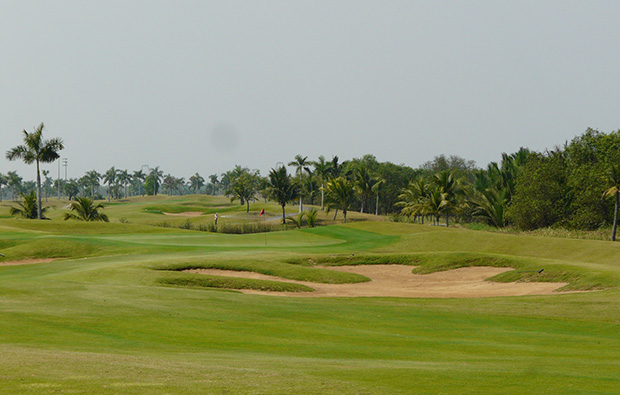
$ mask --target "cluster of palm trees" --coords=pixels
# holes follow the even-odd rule
[[[481,219],[491,225],[500,228],[506,226],[506,219],[505,214],[515,190],[517,177],[519,170],[525,163],[530,153],[527,149],[522,149],[511,155],[503,154],[501,164],[492,161],[486,169],[479,169],[472,173],[465,173],[459,178],[454,170],[449,169],[430,175],[422,175],[409,183],[399,196],[400,200],[397,204],[403,215],[409,216],[423,223],[426,217],[430,217],[434,224],[439,224],[440,218],[445,218],[445,223],[448,227],[450,217],[464,215]]]
[[[338,157],[334,156],[331,161],[326,161],[324,156],[319,156],[318,161],[309,161],[306,156],[296,155],[294,160],[287,164],[295,168],[295,176],[289,175],[286,169],[283,165],[271,170],[269,176],[266,190],[268,196],[282,206],[283,218],[283,224],[285,220],[285,205],[299,198],[299,211],[303,212],[304,195],[310,202],[314,201],[312,196],[318,188],[321,194],[321,211],[336,209],[336,215],[339,210],[343,212],[344,223],[347,219],[347,214],[355,204],[360,204],[360,212],[364,212],[365,203],[375,194],[377,202],[376,210],[378,210],[378,203],[379,189],[383,182],[380,178],[372,177],[368,168],[360,165],[356,166],[349,166],[345,171],[343,164],[339,163]]]
[[[23,179],[18,173],[14,171],[10,171],[5,174],[0,173],[0,201],[2,201],[3,193],[3,187],[8,187],[11,192],[11,200],[15,200],[16,197],[24,190],[35,190],[36,186],[32,181],[32,185],[24,185]]]

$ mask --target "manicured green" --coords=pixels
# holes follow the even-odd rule
[[[385,222],[358,222],[263,234],[231,235],[149,226],[150,215],[142,209],[164,198],[159,197],[109,206],[104,209],[112,223],[89,223],[62,221],[62,207],[51,211],[51,222],[0,217],[0,249],[6,260],[59,257],[52,262],[0,268],[0,393],[31,394],[91,393],[96,394],[219,394],[228,393],[273,394],[436,394],[491,393],[514,394],[612,394],[620,392],[620,244],[594,240],[578,240]],[[361,281],[365,278],[316,266],[381,263],[408,264],[421,273],[473,265],[510,266],[518,269],[495,277],[495,281],[567,281],[570,289],[594,289],[598,291],[541,296],[465,299],[346,298],[304,298],[246,294],[224,288],[243,288],[311,291],[284,279],[337,283]],[[281,281],[250,280],[185,273],[179,270],[192,267],[219,268],[266,273],[285,278]],[[118,223],[123,216],[132,223]],[[280,206],[272,206],[275,217]],[[544,268],[540,274],[529,271]]]

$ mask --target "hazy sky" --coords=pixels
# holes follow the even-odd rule
[[[80,1],[4,1],[0,3],[0,173],[15,169],[26,179],[34,178],[34,168],[4,159],[6,150],[21,143],[21,131],[45,122],[45,136],[64,138],[69,177],[80,177],[88,170],[104,171],[112,166],[133,171],[145,164],[186,179],[197,171],[205,177],[228,170],[237,164],[259,169],[264,176],[278,162],[289,162],[298,153],[315,160],[320,154],[348,159],[370,153],[378,159],[415,167],[441,153],[460,155],[482,166],[524,146],[536,151],[562,144],[591,127],[607,132],[620,129],[620,1],[333,1]],[[56,176],[57,165],[45,165]]]

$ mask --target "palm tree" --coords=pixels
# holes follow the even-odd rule
[[[299,212],[301,213],[303,210],[302,192],[303,186],[303,180],[302,180],[304,173],[311,173],[310,168],[307,166],[310,164],[307,160],[307,156],[303,157],[299,154],[295,156],[295,160],[288,163],[289,166],[293,166],[296,168],[295,173],[297,174],[299,182]]]
[[[49,170],[43,170],[42,173],[44,177],[44,180],[42,184],[43,190],[45,195],[46,203],[48,200],[49,193],[51,190],[51,188],[53,184],[53,180],[49,177],[48,176],[50,172]],[[0,200],[1,202],[1,198],[0,196]]]
[[[108,201],[110,201],[111,195],[115,192],[117,180],[117,172],[114,166],[108,170],[103,176],[103,178],[104,182],[108,184]]]
[[[163,171],[159,169],[159,167],[158,166],[153,169],[152,168],[149,174],[146,178],[145,180],[145,184],[150,182],[151,184],[152,182],[152,191],[154,196],[157,195],[161,180],[163,179]]]
[[[174,178],[173,189],[176,190],[179,195],[181,195],[183,194],[183,190],[182,188],[186,185],[184,177],[176,178],[177,177]]]
[[[100,221],[109,222],[107,215],[100,212],[99,210],[104,208],[103,204],[94,204],[94,200],[86,197],[76,197],[74,201],[70,205],[71,213],[66,213],[63,220],[73,219],[85,221]]]
[[[374,181],[366,167],[362,165],[356,169],[355,173],[355,187],[360,197],[361,205],[360,209],[360,213],[364,213],[364,204],[368,201],[371,196],[373,191],[372,188],[375,181]]]
[[[38,209],[37,200],[34,190],[31,193],[27,195],[22,193],[23,201],[17,203],[19,207],[11,207],[9,213],[13,216],[20,216],[27,219],[48,219],[43,215],[47,210],[47,208]]]
[[[138,185],[138,191],[140,196],[142,196],[142,181],[143,183],[147,175],[141,170],[137,171],[134,171],[132,177],[133,182]]]
[[[14,202],[17,191],[18,192],[21,192],[22,188],[22,181],[23,181],[22,177],[18,175],[16,171],[9,171],[7,174],[8,180],[8,184],[11,188],[11,198]]]
[[[215,195],[217,194],[218,186],[219,185],[218,176],[217,174],[213,174],[209,176],[210,183],[212,186],[212,194]]]
[[[394,205],[397,207],[402,207],[401,213],[408,216],[412,216],[416,217],[420,216],[422,225],[424,222],[424,218],[428,213],[426,202],[430,192],[429,185],[424,177],[420,177],[415,180],[410,182],[406,187],[402,189],[401,193],[398,197],[399,201]]]
[[[282,224],[285,226],[286,222],[285,205],[297,196],[297,192],[295,186],[291,181],[291,177],[289,176],[285,167],[281,166],[276,169],[271,169],[269,176],[270,197],[278,203],[282,208]]]
[[[6,154],[6,158],[10,160],[21,159],[27,164],[31,164],[36,162],[36,170],[37,176],[36,183],[37,205],[38,209],[37,218],[42,219],[41,200],[41,187],[40,162],[49,163],[54,161],[59,158],[58,152],[64,148],[63,141],[59,138],[53,138],[49,140],[43,140],[42,133],[44,126],[43,122],[38,126],[32,134],[23,129],[24,139],[24,144],[10,149]]]
[[[95,194],[95,190],[99,187],[100,184],[99,181],[102,175],[95,170],[91,170],[86,173],[85,178],[86,183],[91,193],[91,198],[94,198]]]
[[[449,213],[457,211],[457,200],[458,196],[462,195],[464,191],[459,182],[454,177],[452,171],[448,170],[444,170],[433,177],[433,180],[440,189],[445,201],[443,211],[446,217],[446,226],[449,226]]]
[[[354,204],[356,198],[355,189],[352,183],[344,177],[338,177],[328,182],[325,188],[326,193],[328,210],[333,207],[342,210],[344,217],[344,222],[346,223],[348,209]]]
[[[501,228],[505,226],[505,210],[507,206],[508,193],[508,189],[504,188],[498,191],[496,188],[488,188],[482,191],[476,191],[473,199],[468,202],[471,207],[473,208],[472,213],[473,216],[482,218],[490,224],[498,228]]]
[[[195,193],[199,193],[201,188],[205,185],[204,184],[205,179],[196,172],[195,175],[191,176],[189,180],[190,180],[190,187]]]
[[[439,220],[442,214],[446,213],[446,218],[450,208],[450,203],[448,199],[447,193],[443,192],[441,187],[436,187],[430,191],[423,205],[424,209],[423,210],[425,213],[433,216],[435,225],[439,225]],[[448,226],[448,223],[445,224]]]
[[[312,228],[313,227],[315,226],[318,213],[318,210],[315,208],[311,208],[311,209],[306,215],[308,223],[308,226]]]
[[[72,198],[78,195],[80,189],[79,186],[78,182],[74,179],[70,179],[65,183],[64,187],[64,191],[65,195],[68,197],[68,201],[74,199]]]
[[[611,187],[606,190],[603,194],[603,198],[611,196],[615,197],[614,215],[612,231],[611,240],[614,241],[616,240],[616,232],[617,228],[618,212],[620,200],[620,165],[613,165],[612,163],[607,179]]]
[[[2,200],[2,186],[7,185],[8,181],[8,177],[5,175],[0,173],[0,203]]]
[[[175,181],[174,177],[172,175],[168,174],[169,175],[165,175],[163,181],[162,186],[163,188],[168,190],[168,195],[172,197],[172,192],[174,187]]]
[[[320,155],[317,161],[311,162],[314,167],[314,174],[318,177],[321,184],[321,211],[324,211],[324,186],[325,182],[329,179],[331,172],[330,162],[326,162],[324,156]]]
[[[331,161],[329,163],[329,167],[330,179],[336,178],[340,176],[342,174],[343,168],[343,164],[339,163],[339,159],[338,156],[333,156]]]
[[[127,170],[119,170],[121,169],[117,170],[117,180],[118,184],[123,186],[124,192],[124,198],[126,198],[128,194],[127,187],[131,180],[131,176],[129,174]]]
[[[387,181],[383,178],[376,178],[374,183],[372,186],[372,192],[374,192],[376,196],[375,213],[376,216],[380,215],[379,214],[379,199],[382,187],[386,182]]]

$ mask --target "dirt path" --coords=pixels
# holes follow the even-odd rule
[[[41,263],[45,263],[50,262],[55,260],[55,258],[47,258],[43,259],[29,259],[14,261],[0,261],[0,266],[4,266],[23,265]]]
[[[352,284],[327,284],[297,281],[251,272],[244,272],[213,269],[198,269],[188,271],[195,273],[233,277],[274,280],[306,285],[316,290],[315,292],[270,292],[251,290],[241,290],[249,294],[263,294],[300,297],[354,297],[365,296],[439,298],[449,297],[460,298],[535,295],[550,294],[557,289],[567,284],[563,283],[503,283],[483,281],[488,278],[513,269],[509,268],[479,267],[469,267],[423,275],[411,274],[413,266],[401,265],[361,265],[357,266],[331,266],[326,269],[360,274],[370,278],[371,282]]]

